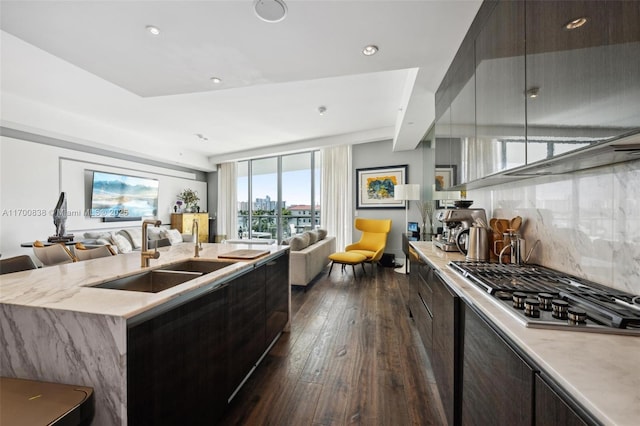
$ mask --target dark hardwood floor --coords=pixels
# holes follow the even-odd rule
[[[283,334],[241,390],[232,401],[221,425],[339,425],[353,424],[372,425],[444,425],[445,420],[427,357],[406,308],[407,275],[397,273],[391,268],[378,267],[373,275],[367,266],[367,275],[363,278],[361,269],[357,269],[357,279],[353,278],[352,271],[341,272],[340,268],[334,268],[331,277],[327,277],[328,267],[309,288],[292,288],[292,320],[290,332]]]

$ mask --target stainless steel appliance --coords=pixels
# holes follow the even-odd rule
[[[433,244],[441,250],[450,252],[459,251],[457,240],[458,237],[463,230],[469,229],[476,219],[480,219],[485,225],[487,222],[485,210],[480,208],[468,209],[454,208],[456,209],[440,209],[436,211],[436,219],[443,223],[443,234],[433,239]]]
[[[502,264],[479,262],[450,262],[449,266],[457,273],[487,293],[492,301],[528,327],[603,333],[640,335],[640,296],[617,290],[547,268],[535,265]]]

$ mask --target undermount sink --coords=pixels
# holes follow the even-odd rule
[[[174,271],[166,270],[152,270],[138,274],[109,281],[93,286],[95,288],[101,288],[142,292],[157,293],[196,278],[202,276],[203,272]]]
[[[159,270],[170,271],[177,271],[198,272],[204,274],[210,273],[234,264],[237,262],[229,261],[207,260],[199,260],[191,259],[190,260],[182,261],[164,266]]]

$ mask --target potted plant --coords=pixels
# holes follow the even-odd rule
[[[177,195],[178,199],[183,201],[185,205],[185,212],[192,212],[194,208],[199,200],[197,193],[197,191],[187,188]]]

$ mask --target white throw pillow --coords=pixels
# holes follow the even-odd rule
[[[128,239],[122,235],[115,233],[114,232],[111,236],[111,240],[114,245],[118,248],[118,252],[121,253],[127,253],[132,252],[132,246]]]
[[[181,233],[176,229],[167,229],[169,230],[164,230],[160,233],[163,237],[168,239],[171,245],[182,243],[183,241]]]
[[[129,235],[133,248],[136,249],[141,248],[142,234],[142,230],[138,228],[132,228],[128,229],[123,230]]]
[[[317,229],[318,239],[318,240],[322,240],[326,238],[327,234],[327,230],[318,228],[320,229]]]

